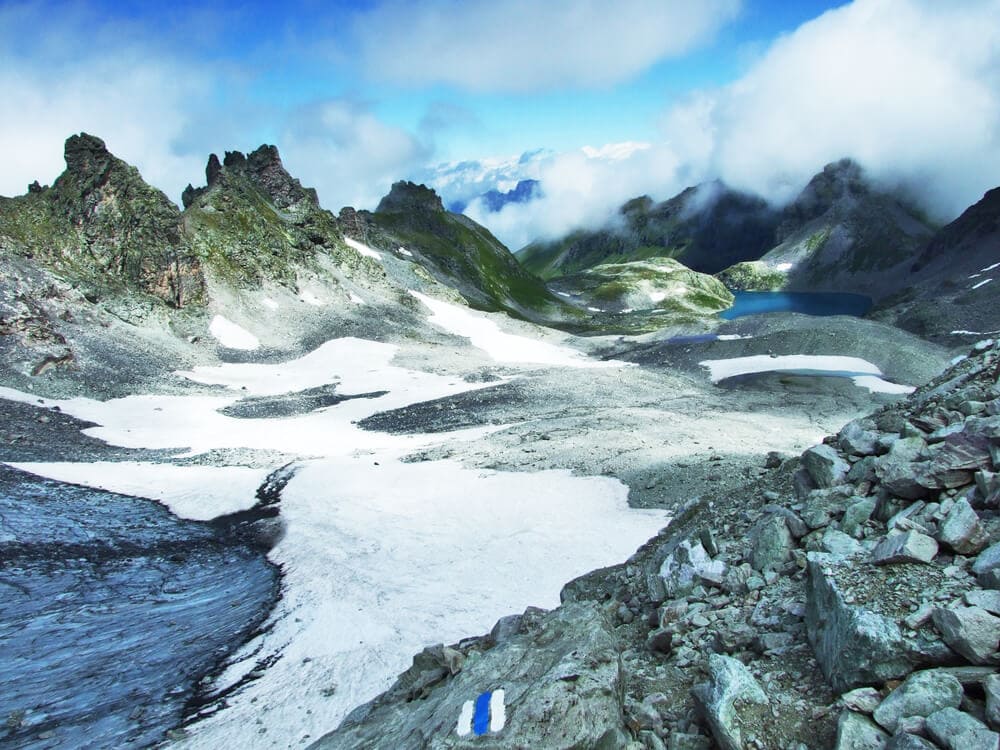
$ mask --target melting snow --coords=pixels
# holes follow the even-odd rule
[[[352,292],[349,294],[349,298],[352,303],[359,305],[366,305],[365,301],[359,296]]]
[[[233,349],[246,350],[250,351],[259,349],[260,343],[258,338],[243,328],[220,315],[216,315],[212,320],[209,327],[209,331],[214,338],[225,347]]]
[[[975,290],[981,288],[992,281],[991,277],[977,283],[971,287],[971,290]]]
[[[785,263],[780,263],[775,266],[775,270],[783,272],[790,270],[793,266],[793,264],[789,262],[783,262]]]
[[[440,301],[414,291],[409,292],[433,312],[428,321],[456,335],[469,338],[472,345],[484,351],[494,359],[501,362],[584,368],[613,367],[626,366],[624,362],[592,360],[574,349],[502,332],[495,322],[485,317],[474,314],[465,308]]]
[[[765,354],[744,357],[703,361],[699,364],[709,369],[712,382],[717,383],[733,376],[770,372],[785,372],[801,374],[827,375],[851,378],[856,385],[874,392],[894,394],[909,393],[915,389],[911,386],[890,383],[881,378],[882,372],[876,365],[860,358],[835,355],[789,355],[773,357]]]
[[[983,273],[991,271],[999,267],[1000,267],[1000,262],[999,262],[988,266],[982,269],[980,269],[980,272]]]
[[[366,245],[346,236],[345,239],[345,243],[362,255],[368,257],[381,261],[381,254],[372,249]]]
[[[400,254],[409,257],[413,257],[413,253],[406,249],[402,247],[399,247],[397,251]]]
[[[653,291],[649,293],[650,300],[654,303],[659,303],[667,298],[667,293],[662,291]]]
[[[280,308],[277,302],[270,298],[264,297],[261,303],[266,307],[271,310],[276,310]]]

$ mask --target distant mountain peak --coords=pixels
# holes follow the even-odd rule
[[[418,184],[408,181],[398,181],[392,185],[390,192],[382,199],[376,209],[376,213],[395,213],[411,211],[422,212],[446,212],[443,203],[439,195],[431,188],[423,184]]]

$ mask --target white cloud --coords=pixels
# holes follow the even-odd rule
[[[308,106],[297,111],[290,117],[281,141],[282,159],[289,171],[306,185],[316,187],[321,203],[327,208],[335,211],[344,206],[373,209],[395,181],[427,158],[427,148],[405,130],[383,123],[363,103],[348,99],[336,99]]]
[[[511,249],[517,249],[536,239],[553,239],[579,227],[594,228],[605,224],[616,208],[629,199],[642,194],[666,197],[681,189],[686,175],[674,152],[661,146],[631,142],[620,144],[608,144],[599,148],[586,147],[575,151],[551,155],[532,166],[541,184],[541,198],[525,203],[507,204],[499,213],[489,213],[478,200],[469,205],[465,213],[486,226]]]
[[[940,216],[952,217],[1000,181],[1000,1],[982,0],[943,3],[932,0],[858,0],[852,4],[829,12],[778,40],[742,78],[720,91],[701,93],[669,114],[666,127],[671,146],[697,172],[722,178],[731,185],[757,191],[777,201],[790,199],[822,165],[848,155],[860,161],[875,178],[916,187]]]
[[[357,18],[355,26],[365,68],[377,77],[406,84],[448,83],[476,91],[534,91],[565,87],[604,87],[629,79],[662,60],[683,54],[710,38],[717,29],[738,14],[741,0],[702,0],[696,3],[679,0],[546,0],[432,0],[420,3],[390,0]]]
[[[186,114],[194,103],[207,99],[213,83],[201,73],[122,37],[111,45],[112,29],[105,28],[95,33],[78,13],[54,19],[39,6],[25,5],[0,9],[0,86],[5,102],[0,111],[0,142],[6,144],[4,168],[0,172],[0,195],[21,195],[32,180],[50,184],[63,170],[62,144],[70,134],[85,131],[103,138],[112,152],[139,168],[145,179],[177,200],[185,184],[202,173],[205,154],[181,153],[173,145],[188,123]],[[33,41],[24,46],[25,37]]]

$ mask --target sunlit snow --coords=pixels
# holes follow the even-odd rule
[[[851,378],[856,385],[877,393],[898,394],[910,393],[915,389],[911,386],[892,383],[881,378],[882,372],[876,365],[860,358],[835,355],[787,355],[774,357],[767,355],[754,355],[745,357],[701,361],[699,364],[709,369],[712,382],[716,383],[735,376],[771,372],[785,372],[794,374],[838,376]]]
[[[344,238],[346,244],[362,255],[377,260],[382,260],[381,254],[362,243],[349,237]]]
[[[259,349],[260,345],[259,339],[251,333],[221,315],[215,315],[209,326],[209,332],[223,347],[242,350],[254,350]]]

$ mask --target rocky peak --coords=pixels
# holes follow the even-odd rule
[[[825,214],[843,203],[852,203],[871,192],[869,183],[858,163],[848,158],[837,161],[826,165],[823,170],[814,176],[798,196],[784,211],[785,218],[778,232],[780,241],[808,222]]]
[[[273,145],[262,145],[247,156],[239,151],[226,151],[222,163],[215,154],[210,154],[206,169],[207,188],[195,188],[190,185],[185,189],[182,198],[185,208],[189,207],[199,195],[221,183],[226,175],[247,179],[258,189],[279,209],[286,209],[304,201],[313,207],[318,207],[318,198],[314,189],[303,188],[299,180],[292,177],[284,167],[277,148]]]
[[[67,172],[82,178],[97,176],[106,172],[116,159],[107,149],[103,140],[86,133],[81,133],[69,137],[65,143],[64,156],[67,167]]]
[[[389,193],[380,201],[375,213],[426,212],[446,212],[441,199],[434,190],[422,184],[418,184],[408,181],[400,181],[393,184]]]

